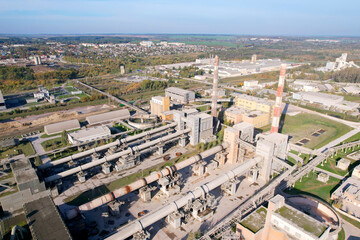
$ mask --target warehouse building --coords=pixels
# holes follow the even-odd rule
[[[100,124],[104,123],[117,122],[121,120],[126,119],[130,117],[130,113],[128,109],[123,109],[121,110],[113,111],[105,113],[89,116],[86,118],[87,122],[91,125]]]
[[[310,103],[314,103],[323,105],[324,107],[328,109],[333,108],[342,111],[356,111],[359,107],[359,103],[352,102],[348,101],[345,101],[343,96],[329,94],[317,92],[295,92],[297,93],[293,93],[293,99],[303,101],[307,101]]]
[[[78,120],[74,119],[75,120],[70,120],[52,124],[46,125],[44,128],[45,133],[48,135],[50,135],[60,133],[64,131],[68,131],[78,129],[80,129],[80,124]]]
[[[111,136],[111,132],[109,128],[105,126],[95,126],[97,127],[88,128],[73,132],[69,133],[68,134],[68,139],[71,144],[79,144],[93,141],[103,139],[109,139]]]
[[[186,90],[179,88],[174,87],[170,87],[166,89],[165,90],[165,96],[169,96],[172,101],[182,103],[184,104],[195,101],[195,93],[191,91]]]

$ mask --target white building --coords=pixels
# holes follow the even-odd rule
[[[196,75],[195,74],[194,79],[199,80],[206,80],[206,76],[204,75]]]
[[[139,44],[142,46],[146,47],[150,47],[154,45],[152,41],[141,41]]]
[[[350,94],[359,95],[360,93],[360,88],[358,87],[353,86],[349,86],[347,87],[343,87],[342,90],[346,93]]]
[[[6,109],[5,101],[4,100],[1,90],[0,91],[0,110],[2,110]]]
[[[302,101],[308,101],[309,103],[313,103],[320,104],[326,107],[327,108],[334,108],[343,111],[356,111],[359,107],[359,103],[345,101],[343,96],[329,94],[317,92],[295,92],[297,93],[293,93],[293,99],[299,100]]]
[[[88,128],[69,133],[68,134],[68,139],[71,144],[79,144],[94,141],[96,140],[107,139],[111,137],[111,132],[109,128],[105,126],[95,126],[97,127]]]
[[[353,62],[354,61],[347,62],[347,53],[343,53],[340,57],[336,58],[335,62],[327,62],[326,66],[318,68],[315,70],[324,72],[337,71],[342,70],[347,68],[352,67],[360,68],[360,67]]]
[[[259,85],[258,81],[254,80],[250,80],[248,81],[244,81],[244,84],[242,88],[245,90],[254,90],[262,88],[262,87],[263,86]]]
[[[191,91],[175,87],[170,87],[166,89],[165,90],[165,96],[169,96],[172,102],[173,101],[181,103],[186,103],[193,102],[195,99],[195,93]]]

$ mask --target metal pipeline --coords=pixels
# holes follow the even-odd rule
[[[158,172],[154,172],[148,176],[142,179],[136,181],[126,186],[113,191],[113,192],[107,194],[93,200],[78,207],[78,209],[72,209],[66,213],[67,218],[70,219],[76,216],[78,212],[78,210],[82,211],[86,211],[91,210],[103,205],[112,201],[116,198],[126,195],[128,193],[138,189],[158,180],[163,177],[171,174],[171,171],[178,171],[195,163],[210,156],[228,148],[229,144],[225,142],[222,144],[200,153],[176,164],[170,168],[166,168]]]
[[[120,140],[116,140],[116,141],[111,143],[82,152],[54,161],[50,161],[38,167],[42,170],[47,168],[50,167],[58,165],[63,164],[72,160],[73,160],[85,157],[94,153],[102,151],[114,146],[119,146],[123,144],[129,143],[138,139],[142,139],[146,136],[154,134],[165,130],[169,128],[177,126],[176,122],[171,124],[167,125],[134,135],[135,136],[129,136]]]
[[[87,163],[78,167],[73,168],[63,172],[53,175],[49,177],[45,178],[45,182],[51,182],[76,173],[102,164],[106,162],[112,161],[121,157],[122,156],[132,154],[135,152],[138,152],[144,149],[154,146],[154,145],[164,143],[170,140],[176,139],[177,138],[184,134],[188,133],[191,129],[186,129],[157,139],[131,148],[129,148],[123,151],[112,154],[114,155],[104,157],[96,161]]]
[[[242,175],[252,167],[259,163],[263,159],[260,157],[256,157],[245,162],[236,168],[205,184],[188,193],[188,194],[181,198],[166,205],[161,207],[161,208],[146,215],[140,219],[134,221],[119,229],[119,231],[112,235],[105,239],[107,240],[116,240],[125,239],[129,237],[151,225],[163,218],[185,206],[189,201],[193,201],[198,198],[205,195],[209,192],[237,176]]]

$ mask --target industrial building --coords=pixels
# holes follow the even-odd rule
[[[351,67],[353,67],[360,68],[360,67],[353,62],[354,61],[347,62],[347,53],[342,53],[342,55],[340,57],[336,58],[335,62],[327,62],[326,66],[318,68],[315,70],[325,72],[338,71]]]
[[[111,137],[111,133],[110,129],[106,126],[95,126],[97,127],[93,127],[80,130],[74,132],[68,133],[68,139],[71,144],[79,144],[93,141],[103,139],[108,139]]]
[[[120,109],[122,110],[113,111],[105,113],[88,116],[86,119],[89,125],[101,124],[104,123],[117,122],[121,120],[126,119],[130,117],[130,113],[128,109]]]
[[[26,203],[24,205],[24,211],[26,216],[26,220],[29,226],[32,235],[32,239],[37,240],[51,239],[55,240],[71,240],[72,238],[69,231],[60,215],[56,206],[50,196],[46,196]]]
[[[256,90],[262,88],[262,85],[259,84],[258,81],[254,80],[250,80],[248,81],[244,81],[244,85],[241,87],[245,90],[249,90],[251,91]]]
[[[356,170],[354,169],[352,176],[348,178],[344,181],[342,183],[331,195],[331,199],[334,200],[338,200],[342,203],[342,207],[340,208],[353,215],[360,219],[360,178],[358,177],[356,173],[359,173],[360,167],[358,166]]]
[[[151,114],[154,115],[161,117],[161,113],[165,112],[170,110],[170,100],[169,96],[164,97],[160,96],[155,96],[150,100],[150,104]]]
[[[1,91],[0,89],[0,110],[5,110],[6,108],[5,102]]]
[[[308,215],[286,203],[284,197],[280,195],[277,195],[268,201],[268,208],[263,207],[263,206],[254,211],[245,218],[239,223],[237,223],[236,230],[237,235],[243,237],[240,239],[251,240],[255,240],[259,239],[266,240],[278,239],[287,240],[295,239],[318,240],[328,239],[331,228],[324,223]]]
[[[264,99],[244,94],[234,93],[233,96],[235,96],[235,106],[225,111],[225,116],[227,120],[235,124],[239,122],[244,121],[255,125],[255,127],[261,127],[270,124],[273,114],[274,104]]]
[[[317,92],[294,92],[293,95],[293,99],[301,101],[306,101],[310,103],[314,103],[323,105],[326,109],[334,108],[334,110],[347,111],[356,111],[359,107],[359,103],[345,101],[343,96],[336,95]]]
[[[195,93],[191,91],[175,87],[170,87],[166,89],[165,90],[165,95],[166,97],[170,97],[170,100],[176,102],[184,104],[195,101]]]
[[[47,135],[51,135],[63,132],[64,131],[68,131],[78,129],[80,129],[80,124],[78,120],[76,119],[72,120],[70,120],[52,124],[46,125],[44,128],[44,130]]]
[[[346,86],[348,87],[343,87],[342,90],[346,93],[355,95],[359,95],[360,93],[360,88],[355,86]]]
[[[213,134],[213,117],[205,113],[191,112],[186,113],[186,111],[173,111],[173,120],[177,123],[180,130],[185,129],[185,126],[191,129],[189,134],[189,138],[190,144],[194,146],[201,142],[209,142],[214,140],[217,138]]]
[[[40,182],[35,170],[28,159],[20,159],[10,164],[15,180],[17,184],[17,187],[19,191],[23,191],[27,189],[30,189],[31,193],[34,194],[47,190],[46,189],[44,182]]]

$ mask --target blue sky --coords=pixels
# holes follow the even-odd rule
[[[227,34],[274,35],[307,35],[360,36],[360,0],[286,0],[259,0],[255,1],[233,0],[167,0],[34,0],[0,0],[0,34],[60,34],[115,33],[164,33]]]

